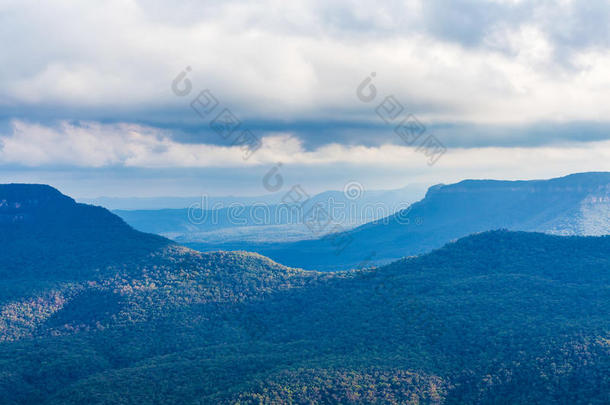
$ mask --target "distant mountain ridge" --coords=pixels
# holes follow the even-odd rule
[[[439,223],[447,223],[450,216],[460,212],[463,218],[475,221],[478,216],[482,224],[489,223],[491,227],[499,227],[517,230],[541,232],[564,235],[602,235],[610,233],[610,218],[608,208],[610,208],[610,173],[577,173],[565,177],[546,180],[517,181],[479,180],[466,180],[453,185],[431,187],[422,203],[429,210],[424,212],[423,220]],[[430,211],[435,208],[440,210],[434,217]],[[442,212],[445,207],[452,211]],[[591,226],[594,221],[598,222],[597,226]]]
[[[604,235],[610,233],[610,172],[576,174],[549,180],[515,181],[483,180],[466,180],[455,184],[434,186],[429,189],[424,199],[387,218],[366,224],[341,234],[322,238],[291,243],[261,244],[238,243],[221,245],[186,243],[189,247],[200,250],[231,249],[241,249],[255,251],[287,265],[309,269],[324,269],[328,270],[387,262],[411,255],[420,254],[442,246],[446,243],[473,233],[499,229],[519,231],[541,232],[560,235]]]
[[[255,196],[208,196],[205,192],[198,196],[182,197],[112,197],[78,198],[78,202],[102,206],[112,211],[133,211],[137,210],[144,211],[164,210],[173,209],[186,209],[194,203],[199,203],[205,194],[210,207],[217,205],[223,207],[227,207],[234,203],[245,205],[261,204],[274,205],[280,204],[286,193],[283,191],[269,192],[268,194]],[[425,191],[425,186],[421,184],[413,184],[399,189],[387,190],[365,190],[366,194],[371,194],[377,196],[385,194],[402,194],[402,199],[413,200],[422,196]],[[325,191],[313,195],[321,197],[320,199],[327,197],[342,191]]]
[[[328,191],[311,196],[301,207],[281,201],[283,195],[274,199],[260,197],[258,201],[237,198],[220,202],[218,198],[204,198],[192,199],[183,209],[131,210],[114,210],[115,213],[136,229],[145,232],[155,233],[175,240],[182,244],[198,242],[206,243],[243,242],[279,242],[309,239],[314,239],[321,235],[312,231],[304,223],[303,218],[314,206],[323,208],[332,218],[333,222],[346,230],[365,223],[388,216],[407,207],[414,201],[424,195],[422,190],[415,186],[394,190],[374,190],[354,189],[354,195],[347,195],[342,191]],[[333,227],[328,227],[319,233],[324,234],[332,231]]]

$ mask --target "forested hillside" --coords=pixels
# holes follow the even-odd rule
[[[427,404],[500,403],[533,403],[608,404],[610,387],[610,237],[563,237],[532,233],[501,231],[487,232],[464,238],[423,256],[403,259],[384,267],[342,272],[316,272],[287,268],[257,254],[238,252],[198,253],[132,230],[120,222],[110,227],[137,247],[138,254],[122,263],[116,255],[86,267],[89,241],[70,239],[70,230],[81,226],[67,222],[62,226],[38,229],[41,239],[74,244],[58,248],[55,261],[34,263],[39,244],[28,245],[29,233],[12,232],[11,251],[1,250],[3,264],[33,252],[26,271],[16,277],[17,264],[2,272],[3,292],[0,310],[0,398],[7,404],[74,404],[357,403]],[[68,258],[85,266],[64,267]],[[100,230],[93,238],[105,250]],[[114,218],[104,210],[100,222]],[[35,219],[27,226],[35,230]]]

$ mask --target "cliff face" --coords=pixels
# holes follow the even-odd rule
[[[514,230],[533,231],[564,235],[602,235],[610,233],[610,173],[584,173],[543,181],[512,181],[468,180],[452,185],[432,187],[421,204],[447,210],[445,216],[441,211],[433,218],[440,226],[440,222],[451,223],[449,216],[456,219],[465,218],[474,226],[486,225],[489,229],[498,228],[506,228]],[[488,230],[482,228],[478,231]]]

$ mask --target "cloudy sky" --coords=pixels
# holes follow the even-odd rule
[[[610,171],[610,3],[606,0],[478,0],[279,1],[109,0],[103,2],[0,0],[0,181],[49,183],[76,197],[125,196],[265,194],[261,179],[279,162],[286,185],[301,184],[312,192],[340,188],[353,180],[370,189],[396,188],[414,184],[448,183],[465,178],[529,179],[555,177],[578,171]],[[395,130],[404,121],[412,124],[402,138]],[[228,117],[235,123],[220,130],[214,125]]]

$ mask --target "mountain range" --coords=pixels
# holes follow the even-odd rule
[[[175,240],[181,243],[195,243],[216,244],[238,242],[280,242],[313,239],[330,232],[335,228],[329,227],[321,232],[313,232],[303,222],[303,216],[315,207],[320,207],[332,217],[333,223],[345,230],[388,216],[408,207],[411,203],[423,195],[424,191],[414,185],[395,190],[367,190],[357,183],[353,183],[354,188],[346,191],[328,191],[308,197],[301,207],[290,203],[290,195],[286,194],[278,196],[274,194],[266,197],[238,198],[234,197],[220,198],[207,197],[193,198],[183,208],[153,209],[117,209],[112,211],[137,230],[158,234]],[[108,201],[114,206],[116,202]],[[147,200],[141,203],[146,206]]]
[[[497,229],[546,233],[558,235],[579,235],[583,236],[604,235],[610,233],[610,172],[576,174],[549,180],[520,181],[466,180],[455,184],[434,186],[429,189],[424,199],[392,215],[343,232],[314,239],[287,243],[263,243],[237,242],[220,244],[189,242],[184,245],[201,251],[226,250],[240,249],[257,252],[287,265],[308,269],[327,270],[345,269],[373,264],[384,264],[405,256],[421,254],[442,246],[451,241],[474,233]]]
[[[351,271],[318,272],[290,268],[252,252],[197,252],[164,238],[136,231],[106,209],[77,203],[49,186],[5,185],[0,187],[0,266],[0,398],[6,404],[166,404],[379,403],[402,404],[537,403],[604,404],[610,402],[610,236],[566,236],[499,230],[472,234],[420,256],[404,258],[382,267],[365,266]],[[445,212],[433,201],[463,202],[462,213],[475,209],[463,199],[477,187],[468,183],[432,189],[415,213]],[[517,182],[518,193],[531,198],[498,199],[496,203],[526,211],[527,204],[562,200],[545,182],[527,194]],[[604,191],[593,179],[588,189],[573,185],[574,198],[563,188],[565,202]],[[556,230],[552,216],[529,216],[530,224]],[[556,181],[564,187],[579,176]],[[447,226],[446,239],[459,225]],[[505,194],[509,182],[495,190]]]

